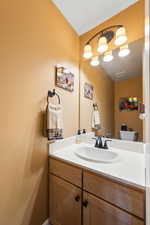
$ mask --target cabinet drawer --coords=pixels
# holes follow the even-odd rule
[[[120,208],[125,210],[132,214],[144,219],[145,198],[145,194],[144,190],[130,188],[129,186],[113,181],[112,180],[99,175],[96,175],[92,173],[85,171],[84,170],[83,179],[83,189],[101,198],[110,203],[115,205]]]
[[[80,187],[82,186],[82,171],[81,169],[74,166],[68,164],[61,161],[50,158],[49,163],[50,173],[51,173],[64,179],[67,181]]]

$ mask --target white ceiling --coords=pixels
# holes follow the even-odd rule
[[[140,76],[142,75],[142,61],[143,51],[144,41],[145,40],[141,39],[140,40],[133,42],[129,44],[130,54],[127,56],[122,58],[118,56],[118,53],[119,49],[117,49],[113,50],[114,59],[110,62],[103,62],[102,57],[100,57],[100,65],[111,78],[116,81],[121,80],[125,80],[131,78],[131,77]]]
[[[139,0],[52,0],[55,4],[57,6],[68,21],[73,27],[79,35],[80,35],[86,32],[117,14],[131,5],[138,1]]]

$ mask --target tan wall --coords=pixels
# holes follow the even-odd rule
[[[101,68],[94,68],[87,63],[85,62],[86,63],[82,63],[81,72],[81,76],[80,97],[80,124],[82,129],[85,128],[89,131],[91,131],[91,120],[93,108],[93,103],[97,102],[100,113],[102,129],[100,134],[105,135],[108,130],[112,132],[113,134],[114,130],[114,83],[106,74]],[[93,101],[88,99],[84,97],[84,83],[86,82],[92,84],[94,88],[94,97]]]
[[[119,133],[120,129],[122,123],[126,123],[128,127],[133,129],[139,133],[139,140],[142,140],[143,136],[143,124],[142,120],[139,119],[139,115],[137,111],[127,112],[120,112],[119,109],[119,101],[121,97],[138,97],[139,100],[142,101],[142,76],[140,76],[138,77],[133,78],[127,79],[129,80],[115,82],[115,124],[115,136],[118,137],[119,137]]]
[[[10,1],[6,0],[2,0],[0,10],[0,92],[0,103],[1,107],[0,114],[0,225],[41,225],[48,216],[48,191],[47,187],[48,177],[47,165],[48,161],[47,144],[47,139],[42,137],[42,119],[41,108],[46,99],[47,91],[54,87],[54,65],[58,63],[63,65],[73,70],[75,74],[75,91],[72,93],[59,89],[64,110],[64,120],[65,136],[73,135],[78,127],[78,63],[79,41],[77,35],[50,0],[16,0]]]

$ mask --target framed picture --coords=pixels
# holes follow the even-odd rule
[[[64,89],[71,92],[74,91],[74,74],[72,73],[68,70],[63,67],[56,67],[56,71],[55,84],[56,86]]]
[[[92,100],[93,100],[93,93],[94,89],[92,85],[88,83],[85,83],[84,86],[84,97],[89,99]]]
[[[119,106],[119,110],[122,112],[126,112],[138,110],[138,102],[139,104],[138,99],[137,97],[122,97],[121,99],[120,97]]]

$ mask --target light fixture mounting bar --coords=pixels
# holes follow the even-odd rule
[[[117,29],[123,27],[123,25],[114,25],[109,27],[102,29],[104,30],[101,30],[98,32],[93,36],[86,42],[86,45],[90,44],[90,42],[98,36],[103,37],[101,36],[105,36],[108,42],[109,42],[113,39],[114,35],[114,31],[111,30],[116,28]]]

